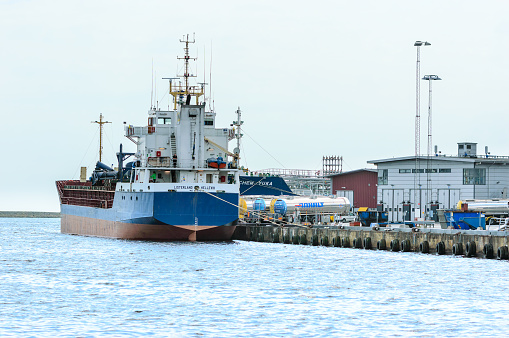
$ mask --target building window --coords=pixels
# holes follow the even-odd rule
[[[411,169],[399,169],[399,173],[411,173]]]
[[[387,185],[388,183],[388,169],[379,169],[378,172],[378,184],[381,185]]]
[[[424,173],[424,169],[412,169],[412,173],[416,173],[416,172],[420,173]]]
[[[485,185],[486,183],[486,169],[482,168],[481,169],[465,168],[467,169],[463,169],[463,178],[464,176],[463,184],[466,185]]]
[[[439,169],[439,173],[451,173],[451,169],[449,168],[442,168],[444,169]]]

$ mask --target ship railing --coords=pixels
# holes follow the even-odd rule
[[[64,186],[64,189],[69,190],[97,190],[106,191],[110,190],[106,187],[104,186],[83,186],[68,185]]]
[[[293,169],[267,168],[269,169],[265,169],[259,170],[254,172],[255,176],[262,176],[266,175],[277,176],[286,176],[309,177],[322,177],[320,170]]]
[[[431,156],[433,157],[437,157],[456,158],[470,158],[487,159],[492,160],[490,159],[497,160],[509,160],[509,156],[503,156],[487,154],[466,155],[459,155],[439,154],[435,154]],[[421,156],[421,158],[425,158],[425,156]]]
[[[190,161],[185,161],[187,162],[182,161],[178,162],[176,167],[173,166],[173,161],[170,157],[169,160],[164,160],[165,157],[161,157],[162,160],[156,160],[159,158],[152,158],[146,162],[146,168],[157,168],[167,170],[199,170],[208,169],[217,171],[218,169],[209,167],[205,160],[199,167],[193,167],[194,162]],[[235,171],[239,168],[230,168],[227,167],[219,169],[220,171]],[[135,169],[144,169],[142,167]]]

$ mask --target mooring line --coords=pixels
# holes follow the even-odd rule
[[[209,192],[202,190],[198,189],[197,191],[205,193],[224,202],[233,206],[239,209],[242,207],[239,205],[235,205],[235,204],[221,198]],[[280,221],[286,224],[284,225],[290,225],[299,227],[308,228],[307,226],[302,225],[294,223],[287,222],[285,221]],[[256,216],[263,217],[264,215],[260,213],[253,211],[249,211],[252,213],[256,215]],[[283,227],[282,225],[272,221],[268,220],[268,222],[278,226],[279,227]]]

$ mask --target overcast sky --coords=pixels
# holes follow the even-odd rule
[[[421,49],[421,75],[438,74],[443,80],[433,84],[433,142],[443,154],[456,154],[457,141],[477,142],[480,153],[487,144],[492,155],[509,155],[508,143],[509,19],[509,1],[494,1],[412,1],[408,0],[362,1],[264,1],[120,1],[70,0],[10,1],[0,0],[0,104],[4,164],[0,168],[0,210],[59,211],[55,180],[78,178],[80,166],[87,166],[89,175],[98,158],[98,126],[92,123],[101,113],[112,123],[105,127],[104,162],[112,165],[120,142],[127,151],[134,151],[134,144],[124,137],[123,124],[146,125],[151,93],[152,61],[156,78],[175,76],[179,65],[176,58],[184,53],[179,39],[186,33],[197,34],[191,53],[198,56],[196,68],[199,75],[212,73],[212,94],[217,115],[216,126],[227,127],[234,119],[237,106],[243,111],[244,129],[242,164],[254,170],[268,168],[321,169],[323,156],[344,156],[344,171],[368,167],[367,160],[414,155],[416,40],[427,40],[433,45]],[[421,107],[421,152],[426,154],[428,85],[422,82]],[[157,80],[157,96],[161,108],[168,107],[167,82]]]

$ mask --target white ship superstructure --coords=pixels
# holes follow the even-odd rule
[[[150,109],[146,126],[125,125],[125,136],[135,143],[137,148],[135,153],[122,153],[122,146],[118,155],[119,167],[118,173],[100,162],[90,181],[83,183],[76,181],[58,181],[57,186],[60,194],[62,215],[62,232],[121,238],[169,240],[219,240],[230,239],[238,221],[239,188],[238,152],[232,154],[228,150],[228,142],[235,137],[233,129],[215,127],[215,112],[206,110],[206,104],[199,99],[204,95],[204,85],[190,86],[189,61],[189,44],[195,42],[188,39],[180,41],[185,43],[185,70],[181,81],[170,80],[170,93],[174,98],[174,110],[161,110],[155,106]],[[94,195],[101,203],[90,205],[82,201]],[[124,161],[131,156],[130,162],[124,166]],[[228,156],[232,157],[232,161],[228,161]]]

